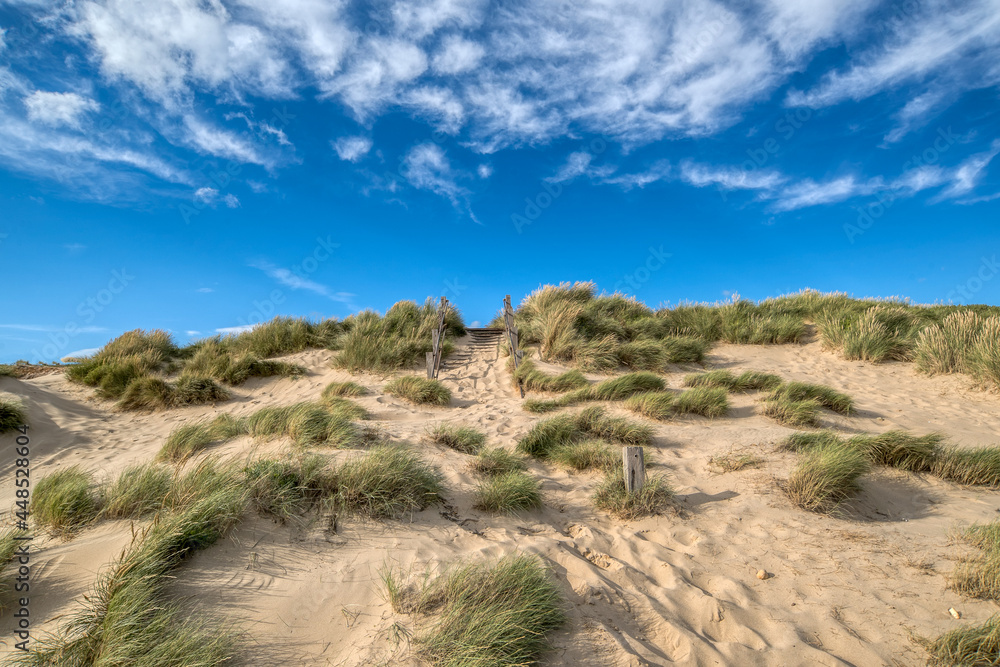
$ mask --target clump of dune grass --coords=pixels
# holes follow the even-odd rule
[[[395,379],[386,384],[383,390],[387,393],[403,399],[415,404],[424,404],[444,406],[450,402],[451,396],[451,391],[437,380],[412,376],[404,376]]]
[[[50,528],[55,531],[66,532],[82,527],[92,521],[97,515],[99,507],[91,475],[77,466],[71,466],[42,477],[36,484],[32,494],[32,513],[37,523]]]
[[[441,473],[424,462],[412,451],[399,445],[381,445],[372,449],[362,456],[350,459],[340,466],[335,472],[336,490],[332,498],[333,505],[342,511],[375,518],[390,518],[411,510],[418,510],[440,502],[443,490]]]
[[[230,393],[224,388],[219,385],[210,377],[201,376],[192,374],[182,374],[174,384],[173,405],[188,405],[213,403],[230,399]]]
[[[440,602],[435,606],[438,616],[427,630],[416,638],[421,655],[430,665],[514,667],[537,664],[550,647],[547,635],[562,626],[566,621],[565,604],[551,574],[535,556],[511,554],[493,565],[467,564],[455,568],[428,584],[424,596]]]
[[[822,430],[811,432],[797,432],[788,436],[781,441],[778,446],[778,450],[798,452],[807,450],[820,445],[843,443],[843,440],[836,432],[828,430]]]
[[[526,391],[563,392],[587,386],[588,382],[579,370],[571,370],[558,375],[549,375],[540,370],[531,360],[526,359],[521,361],[512,375],[515,387],[521,384]]]
[[[130,466],[121,472],[117,478],[102,489],[103,501],[100,515],[112,519],[136,519],[160,509],[170,490],[172,475],[168,469],[149,463]]]
[[[248,463],[242,470],[250,501],[258,512],[276,517],[282,520],[301,513],[323,496],[332,494],[335,489],[335,476],[324,456],[311,454],[292,460],[258,459]]]
[[[659,420],[667,420],[675,415],[674,403],[676,394],[664,391],[654,391],[635,394],[624,401],[625,408],[650,419]]]
[[[593,496],[593,501],[596,507],[605,511],[622,520],[633,520],[661,513],[669,504],[675,494],[664,476],[658,475],[648,476],[640,491],[629,493],[626,489],[625,481],[622,472],[609,470]]]
[[[784,383],[780,376],[756,371],[746,371],[737,376],[727,370],[715,370],[703,373],[687,375],[684,379],[684,385],[690,387],[721,387],[728,391],[741,393],[764,390],[775,390]]]
[[[709,347],[709,343],[705,340],[690,336],[666,336],[660,340],[663,351],[663,358],[666,363],[701,363]]]
[[[8,377],[17,378],[18,374],[16,366],[11,364],[0,364],[0,377]]]
[[[524,510],[528,510],[540,507],[542,503],[538,480],[523,471],[513,471],[502,474],[486,476],[477,486],[474,493],[473,507],[483,511],[500,514],[511,514]]]
[[[1000,522],[995,521],[987,524],[975,524],[962,531],[959,535],[962,539],[980,550],[979,554],[962,560],[958,563],[950,576],[950,586],[959,593],[971,597],[983,599],[1000,600]]]
[[[1000,486],[1000,447],[962,448],[952,446],[943,448],[932,466],[932,473],[938,476],[961,484],[991,486]]]
[[[673,399],[673,410],[678,414],[695,414],[710,418],[715,418],[725,415],[729,408],[728,398],[725,389],[712,387],[695,387],[679,393]]]
[[[171,431],[157,455],[158,460],[171,461],[182,461],[204,449],[214,442],[222,439],[215,434],[208,423],[200,423],[180,426]]]
[[[0,392],[0,435],[18,429],[23,426],[27,425],[27,417],[23,402],[18,396],[4,392]]]
[[[526,465],[524,459],[501,448],[481,449],[469,466],[475,473],[486,476],[495,476],[517,471],[522,471],[526,469]]]
[[[982,386],[987,387],[1000,388],[1000,316],[995,315],[985,319],[968,354],[967,365],[971,373]]]
[[[486,435],[480,431],[468,426],[459,426],[452,424],[439,424],[427,434],[431,441],[451,448],[466,454],[476,454],[482,449],[486,441]]]
[[[785,490],[792,502],[806,510],[824,513],[831,512],[842,502],[861,490],[857,479],[869,471],[870,463],[864,453],[859,449],[839,444],[822,444],[805,451],[798,465],[793,471],[785,486]]]
[[[931,641],[923,642],[929,654],[928,663],[936,667],[972,667],[997,665],[997,656],[1000,652],[1000,614],[995,614],[980,625],[966,625],[943,634]]]
[[[853,399],[849,396],[824,385],[796,382],[789,382],[779,386],[768,396],[768,400],[796,402],[810,400],[814,400],[824,407],[839,413],[849,415],[854,411]]]
[[[148,410],[165,409],[174,404],[175,390],[170,384],[161,378],[150,375],[145,375],[129,381],[116,406],[124,410]]]
[[[199,342],[194,349],[192,356],[185,362],[184,373],[210,377],[229,385],[240,385],[253,377],[272,377],[276,376],[295,377],[304,374],[305,369],[300,366],[276,360],[265,359],[236,344],[226,345],[223,340],[217,338]]]
[[[66,370],[67,378],[72,381],[96,387],[101,398],[119,399],[132,381],[149,375],[160,370],[166,362],[176,357],[179,351],[169,334],[161,330],[144,331],[137,329],[125,333],[109,342],[95,354],[81,359]]]
[[[801,400],[797,401],[790,400],[786,397],[769,399],[763,402],[763,414],[786,426],[792,427],[819,426],[820,402],[814,399]]]
[[[395,304],[387,311],[384,317],[373,311],[365,311],[344,320],[346,332],[339,341],[340,350],[333,362],[335,366],[354,372],[364,370],[386,372],[409,368],[425,360],[425,355],[432,347],[432,330],[437,328],[438,320],[437,304],[429,298],[421,307],[411,301],[402,301]],[[455,308],[449,308],[445,321],[446,335],[443,345],[443,353],[446,357],[454,347],[451,338],[463,336],[466,332],[461,316]]]
[[[889,360],[908,360],[912,357],[916,335],[920,328],[918,321],[907,309],[896,305],[879,304],[869,308],[859,315],[840,312],[829,312],[820,317],[817,322],[825,347],[841,349],[844,359],[877,362]]]
[[[362,386],[352,381],[347,381],[343,382],[332,382],[327,385],[322,392],[321,397],[323,401],[336,397],[356,397],[366,395],[369,391]]]
[[[914,352],[914,360],[916,367],[927,374],[948,373],[971,373],[970,353],[974,348],[984,322],[983,318],[973,311],[951,313],[939,324],[929,326],[921,330],[917,336]]]
[[[880,434],[853,436],[847,440],[847,444],[862,450],[873,464],[917,472],[931,471],[940,458],[941,454],[940,445],[944,439],[942,435],[934,433],[918,437],[897,429]]]
[[[523,407],[530,412],[545,412],[587,401],[604,400],[622,400],[636,393],[664,389],[663,379],[653,373],[645,372],[635,372],[606,380],[590,386],[572,391],[556,399],[545,401],[530,400],[524,402]]]
[[[776,344],[797,342],[805,332],[804,319],[794,315],[763,312],[758,306],[749,301],[739,299],[735,294],[733,300],[717,308],[720,321],[720,339],[726,342],[741,344]]]
[[[523,437],[518,441],[517,450],[535,457],[545,459],[556,447],[594,437],[625,445],[647,445],[651,443],[653,432],[649,426],[620,417],[609,416],[600,407],[592,407],[573,415],[561,415],[539,422]]]
[[[571,469],[581,471],[595,468],[605,470],[621,467],[621,453],[612,449],[605,441],[596,439],[589,439],[560,445],[551,450],[547,458],[551,461]]]
[[[239,520],[246,508],[245,493],[236,485],[230,485],[194,502],[177,512],[162,515],[148,528],[135,537],[132,545],[99,578],[93,590],[85,598],[84,608],[69,617],[54,636],[37,644],[33,651],[18,656],[16,665],[192,665],[218,667],[234,659],[237,634],[231,625],[192,615],[165,596],[169,574],[193,552],[211,545]]]

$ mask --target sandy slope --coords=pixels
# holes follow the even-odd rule
[[[440,378],[455,394],[448,408],[416,408],[380,392],[385,377],[354,377],[375,393],[360,400],[391,439],[412,442],[447,476],[448,504],[387,523],[342,520],[334,532],[324,520],[281,525],[251,517],[224,542],[200,554],[180,570],[174,588],[195,606],[243,620],[248,633],[249,664],[355,665],[414,664],[407,636],[420,626],[415,619],[394,614],[382,595],[378,573],[388,566],[417,577],[464,558],[499,557],[515,548],[542,555],[550,562],[570,605],[571,624],[557,635],[548,664],[613,665],[713,664],[726,665],[919,665],[925,653],[909,636],[934,636],[961,623],[982,621],[995,611],[995,604],[966,600],[947,590],[945,576],[965,548],[950,543],[949,532],[960,525],[996,519],[1000,501],[996,491],[965,488],[920,475],[880,471],[865,479],[863,493],[845,508],[851,518],[822,517],[793,508],[775,483],[787,476],[796,456],[774,452],[774,443],[790,431],[759,415],[754,396],[735,396],[729,417],[712,421],[692,416],[657,426],[653,458],[659,470],[668,472],[678,493],[676,512],[625,524],[594,510],[588,500],[599,478],[532,463],[530,471],[543,481],[544,509],[517,517],[493,517],[471,509],[471,493],[476,481],[466,467],[470,457],[420,441],[427,427],[443,420],[472,425],[486,432],[491,444],[509,447],[539,418],[522,411],[502,362],[492,351],[474,353],[468,365],[444,367]],[[74,462],[109,476],[131,462],[152,458],[170,429],[222,410],[241,414],[263,406],[316,398],[325,383],[350,377],[328,367],[332,352],[310,351],[289,357],[311,369],[304,379],[249,382],[227,403],[146,415],[115,413],[57,374],[20,382],[0,377],[0,389],[26,395],[32,421],[33,466],[36,476]],[[707,367],[772,371],[788,379],[825,383],[853,395],[861,413],[851,418],[826,413],[827,425],[851,432],[905,428],[915,432],[942,431],[963,445],[1000,443],[1000,401],[997,396],[969,390],[963,377],[923,377],[908,364],[846,362],[812,343],[771,347],[721,346],[712,351]],[[129,525],[109,522],[67,541],[40,540],[42,570],[33,599],[36,622],[71,608],[92,581],[99,564],[111,560],[129,539]],[[721,475],[708,464],[710,457],[734,451],[755,453],[766,460],[761,468]],[[214,452],[244,456],[255,444],[241,439]],[[0,479],[12,480],[11,456],[0,459]],[[667,379],[675,388],[691,368],[676,368]],[[10,506],[13,488],[5,482],[0,488],[2,507]],[[9,638],[10,616],[0,617],[4,639]],[[261,446],[279,452],[289,445],[280,441]],[[963,621],[952,620],[949,606],[963,611]],[[763,582],[755,576],[759,568],[775,575]],[[2,438],[2,451],[9,453],[12,437]]]

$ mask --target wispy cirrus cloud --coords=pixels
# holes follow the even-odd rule
[[[352,293],[332,290],[328,287],[286,268],[280,267],[266,261],[250,262],[251,267],[258,269],[280,284],[294,290],[303,290],[311,292],[335,302],[342,303],[352,310],[357,310],[357,306],[354,305],[353,300],[356,295]]]

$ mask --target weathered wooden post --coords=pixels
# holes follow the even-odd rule
[[[634,492],[638,492],[643,487],[645,479],[645,472],[643,447],[627,446],[623,448],[623,463],[626,492],[630,494]]]

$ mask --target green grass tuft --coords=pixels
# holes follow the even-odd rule
[[[127,468],[110,484],[103,489],[102,517],[113,519],[137,519],[161,508],[170,491],[172,475],[170,471],[154,464],[138,464]]]
[[[992,616],[980,625],[967,625],[952,630],[925,644],[929,654],[928,664],[937,667],[979,667],[994,666],[998,664],[997,656],[1000,655],[1000,613]]]
[[[624,404],[625,408],[650,419],[662,421],[672,418],[676,413],[674,408],[675,394],[671,392],[658,391],[635,394],[628,398]]]
[[[592,439],[560,445],[552,449],[547,459],[566,467],[580,471],[594,468],[604,470],[616,469],[622,465],[621,453],[612,449],[605,441]]]
[[[480,451],[469,466],[475,473],[486,476],[495,476],[517,471],[522,471],[526,469],[526,465],[524,459],[501,448],[485,449]]]
[[[451,424],[440,424],[429,432],[428,436],[431,441],[451,448],[466,454],[476,454],[484,447],[486,440],[485,434],[473,428],[465,426],[458,426]]]
[[[500,514],[511,514],[524,510],[528,510],[540,507],[542,503],[538,481],[534,478],[522,471],[513,471],[502,474],[488,476],[479,483],[475,491],[473,507],[480,510]]]
[[[577,370],[573,370],[557,375],[550,375],[543,372],[529,359],[522,360],[513,374],[513,380],[516,388],[520,381],[526,391],[563,392],[588,386],[588,382],[581,372]],[[508,367],[513,367],[511,362]]]
[[[182,374],[175,384],[172,405],[190,405],[212,403],[228,400],[231,396],[227,390],[216,383],[212,378],[190,374]]]
[[[853,400],[849,396],[824,385],[795,382],[789,382],[778,387],[769,395],[768,400],[783,400],[793,402],[809,400],[814,400],[824,407],[839,413],[848,415],[854,412]]]
[[[517,667],[536,664],[550,648],[547,636],[566,622],[565,604],[551,575],[535,556],[509,555],[494,565],[468,564],[455,569],[429,585],[432,595],[441,601],[437,621],[417,639],[423,658],[431,665],[458,667]]]
[[[675,413],[680,414],[695,414],[710,418],[722,417],[729,411],[729,403],[725,389],[713,387],[694,387],[678,394],[674,397],[672,406]]]
[[[857,479],[868,471],[871,465],[863,452],[856,448],[837,443],[838,444],[821,444],[805,451],[798,465],[793,471],[786,484],[785,490],[792,502],[806,510],[825,513],[833,511],[839,503],[857,493],[860,489]]]
[[[12,394],[4,392],[0,394],[0,435],[18,429],[19,427],[27,425],[27,417],[23,402],[20,398]]]
[[[942,450],[933,465],[932,472],[938,476],[961,484],[991,486],[1000,486],[1000,447],[969,448],[947,447]]]
[[[32,513],[37,523],[57,531],[71,531],[89,523],[97,516],[99,508],[97,498],[92,487],[92,476],[77,466],[72,466],[47,475],[38,481],[32,493]]]
[[[757,371],[746,371],[737,376],[727,370],[716,370],[704,373],[687,375],[684,379],[685,386],[692,387],[720,387],[732,392],[747,392],[765,390],[773,390],[782,385],[783,381],[779,376]]]
[[[604,479],[594,494],[593,501],[597,508],[607,511],[617,518],[624,520],[633,520],[661,513],[669,505],[674,493],[664,476],[649,476],[640,490],[631,494],[627,492],[622,472],[617,470],[607,472]]]
[[[321,399],[326,401],[334,397],[356,397],[368,394],[368,390],[356,383],[349,381],[343,382],[332,382],[327,385],[322,392]]]
[[[364,455],[346,461],[335,473],[336,491],[333,497],[333,504],[340,510],[374,518],[390,518],[411,510],[418,510],[441,501],[442,479],[440,472],[422,461],[415,453],[399,445],[382,445],[372,449]]]
[[[786,398],[780,399],[768,399],[763,402],[763,414],[774,419],[780,424],[794,428],[806,426],[818,426],[821,405],[816,399],[793,401]]]
[[[413,376],[404,376],[387,383],[383,390],[387,393],[403,399],[415,404],[424,404],[444,406],[449,404],[451,397],[451,392],[436,379],[430,379]]]

